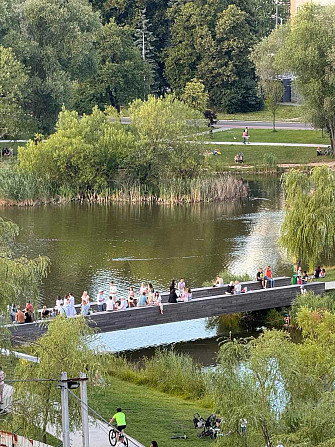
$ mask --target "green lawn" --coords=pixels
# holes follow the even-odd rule
[[[218,119],[232,120],[267,121],[272,121],[272,113],[266,109],[261,111],[255,112],[245,113],[227,114],[218,112]],[[280,105],[277,111],[276,116],[277,121],[303,121],[302,106]]]
[[[169,447],[173,447],[177,444],[192,446],[208,445],[209,439],[198,439],[196,435],[197,431],[193,427],[192,416],[195,412],[199,412],[202,416],[207,417],[210,413],[210,409],[202,408],[197,402],[184,400],[180,398],[170,396],[146,387],[132,384],[113,377],[111,385],[105,388],[101,388],[95,387],[89,391],[89,405],[97,411],[107,420],[114,414],[117,407],[120,406],[124,409],[127,417],[127,428],[126,432],[148,447],[152,440],[157,440],[159,446]],[[187,440],[172,440],[170,439],[173,434],[182,434],[185,432],[188,438]]]
[[[14,151],[14,155],[17,155],[17,150],[18,146],[23,146],[27,143],[16,143],[18,142],[4,143],[0,142],[0,149],[7,147],[8,148],[12,148]],[[1,160],[2,160],[1,156],[0,159]]]
[[[329,144],[329,137],[325,132],[323,136],[321,130],[285,130],[281,129],[275,132],[270,129],[249,129],[249,142],[257,142],[288,143],[311,144],[319,145],[317,144]],[[201,138],[206,141],[213,141],[242,142],[242,135],[243,129],[234,128],[229,130],[224,130],[219,132],[215,132],[211,135],[207,134]]]
[[[216,149],[222,153],[217,156],[209,155],[208,159],[210,166],[214,168],[218,172],[225,169],[228,166],[234,165],[234,157],[236,153],[243,152],[245,165],[263,165],[263,158],[265,153],[270,153],[274,154],[279,164],[284,163],[293,163],[306,164],[314,162],[325,162],[334,160],[334,158],[327,156],[317,156],[315,148],[277,146],[251,146],[247,145],[243,146],[223,146],[207,145],[204,150],[208,151]]]

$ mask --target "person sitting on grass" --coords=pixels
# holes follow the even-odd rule
[[[319,146],[316,151],[316,155],[319,156],[325,155],[324,154]]]
[[[321,268],[320,277],[321,278],[325,278],[326,274],[326,272],[324,268],[322,270]]]

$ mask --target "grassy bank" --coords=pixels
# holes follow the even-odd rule
[[[221,172],[225,171],[227,167],[237,165],[243,168],[243,164],[239,165],[234,163],[234,157],[236,153],[243,152],[244,156],[244,165],[248,165],[254,167],[264,164],[264,154],[273,154],[278,164],[301,164],[306,165],[310,163],[321,162],[327,162],[335,160],[329,156],[316,156],[316,149],[312,147],[264,146],[252,146],[248,145],[238,146],[219,146],[214,144],[205,147],[205,150],[211,151],[215,149],[221,152],[221,155],[215,156],[209,155],[208,158],[209,165],[217,172]]]
[[[319,130],[289,130],[281,129],[274,132],[270,129],[263,129],[253,128],[249,130],[250,142],[275,143],[287,143],[310,144],[329,144],[329,137],[326,132],[323,133]],[[234,128],[229,130],[224,130],[212,133],[210,139],[208,133],[202,137],[205,141],[234,142],[232,141],[242,142],[242,133],[243,129],[238,128]]]
[[[114,414],[117,407],[121,406],[124,410],[127,416],[127,428],[126,432],[148,447],[153,439],[157,440],[159,446],[172,447],[178,443],[182,443],[191,446],[198,446],[203,445],[207,441],[196,437],[196,431],[193,427],[192,420],[193,413],[198,412],[206,417],[211,413],[210,409],[204,407],[193,401],[186,401],[178,397],[172,397],[142,385],[141,386],[112,377],[111,382],[108,386],[102,388],[96,387],[89,390],[89,405],[101,414],[107,420]],[[171,436],[176,433],[182,434],[185,432],[188,438],[187,440],[170,440]]]
[[[252,121],[256,120],[263,121],[268,121],[272,122],[273,117],[271,111],[266,108],[261,111],[245,113],[227,114],[219,112],[218,114],[218,119],[233,120],[239,120]],[[276,121],[299,121],[303,122],[304,120],[301,106],[285,105],[280,105],[276,113]]]

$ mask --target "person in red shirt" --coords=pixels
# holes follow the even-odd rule
[[[264,288],[268,287],[266,286],[269,281],[271,289],[273,286],[274,288],[274,280],[272,276],[271,266],[267,266],[265,273],[264,280]]]

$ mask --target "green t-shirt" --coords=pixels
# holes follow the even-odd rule
[[[124,413],[122,412],[118,412],[112,417],[116,419],[117,426],[121,426],[126,425],[126,418]]]

